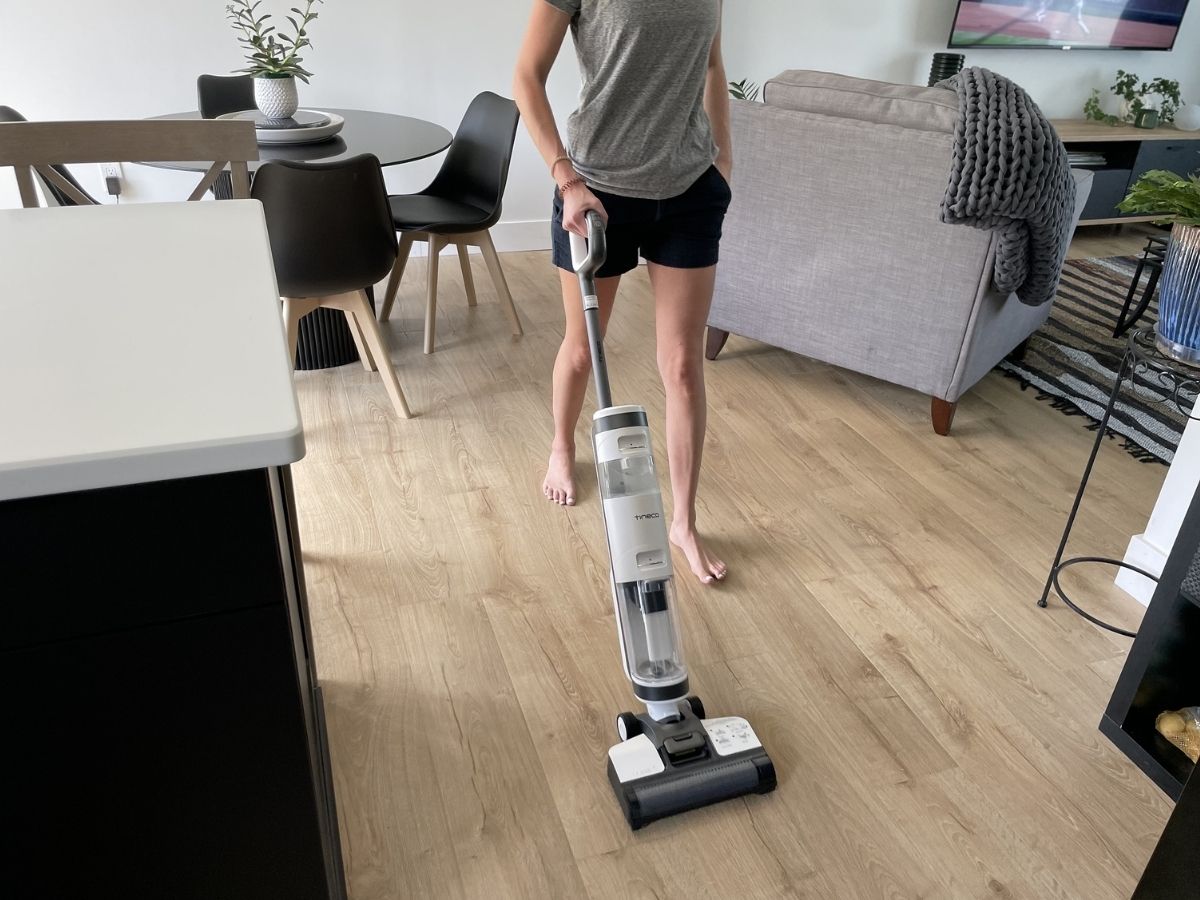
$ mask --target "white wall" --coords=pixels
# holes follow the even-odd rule
[[[10,105],[32,119],[136,118],[195,107],[195,76],[203,72],[224,73],[242,66],[239,46],[224,17],[225,0],[108,0],[107,4],[75,0],[0,0],[0,104]],[[531,0],[472,0],[438,3],[409,0],[327,0],[310,31],[314,43],[304,63],[315,75],[310,86],[299,85],[303,105],[375,109],[426,118],[454,130],[473,95],[486,88],[509,96],[512,68]],[[542,241],[552,185],[524,132],[520,133],[504,215],[509,228],[497,236],[500,246]],[[127,165],[124,201],[182,199],[195,178]],[[397,191],[420,189],[437,169],[439,158],[388,169],[388,186]],[[566,115],[578,87],[574,61],[566,55],[550,80],[551,101]],[[11,171],[0,171],[0,208],[20,205]],[[89,190],[103,196],[99,173],[82,166],[72,168]],[[284,14],[297,0],[264,0],[263,10]],[[538,224],[531,231],[512,224],[531,220]]]
[[[201,72],[227,72],[241,65],[238,45],[224,18],[224,0],[38,0],[0,0],[0,101],[35,119],[140,117],[195,107],[194,78]],[[513,62],[531,0],[460,0],[438,3],[409,0],[328,0],[311,32],[315,44],[305,60],[316,75],[311,86],[300,85],[304,105],[369,108],[428,118],[453,130],[472,95],[485,88],[508,94]],[[726,64],[731,79],[747,78],[760,82],[786,68],[811,68],[902,82],[925,83],[932,52],[944,48],[955,0],[729,0],[725,15]],[[1181,79],[1185,99],[1200,101],[1200,8],[1191,10],[1175,51],[1167,54],[1034,51],[967,51],[968,62],[992,68],[1021,82],[1052,116],[1076,116],[1092,86],[1107,87],[1118,67]],[[550,182],[524,131],[519,134],[502,226],[496,233],[500,249],[545,246]],[[126,201],[179,198],[189,182],[185,176],[126,165]],[[578,75],[569,45],[551,78],[550,94],[561,121],[572,108]],[[388,184],[396,191],[419,189],[436,169],[437,159],[389,169]],[[11,173],[0,173],[0,207],[19,205]],[[102,194],[98,173],[78,167],[85,185]],[[284,12],[295,0],[264,0],[265,9]]]
[[[724,48],[730,80],[746,78],[759,83],[786,68],[808,68],[897,82],[926,83],[933,53],[945,49],[957,0],[839,0],[833,4],[820,0],[730,0],[726,3]],[[1173,52],[1120,52],[1005,49],[1001,50],[962,50],[967,64],[986,67],[1011,78],[1028,90],[1046,114],[1054,118],[1082,117],[1082,106],[1094,86],[1106,93],[1118,67],[1135,72],[1147,80],[1158,75],[1179,79],[1185,100],[1200,102],[1200,3],[1192,3]]]

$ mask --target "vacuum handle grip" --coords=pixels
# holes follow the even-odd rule
[[[587,210],[586,217],[588,235],[586,239],[575,233],[570,231],[570,239],[573,269],[581,277],[594,277],[606,258],[605,228],[603,219],[596,210]]]

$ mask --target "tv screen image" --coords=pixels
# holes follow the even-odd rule
[[[960,0],[949,44],[951,48],[974,47],[1010,47],[1021,48],[1170,50],[1173,45],[1189,0]]]

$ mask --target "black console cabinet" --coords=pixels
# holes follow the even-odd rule
[[[1200,170],[1200,132],[1187,132],[1165,125],[1154,129],[1141,129],[1128,125],[1113,126],[1085,120],[1056,120],[1052,123],[1068,150],[1095,151],[1103,154],[1106,160],[1103,166],[1089,167],[1093,172],[1092,188],[1082,214],[1080,225],[1154,221],[1155,217],[1123,213],[1115,207],[1126,195],[1130,186],[1144,173],[1153,169],[1164,169],[1186,175]]]
[[[1200,897],[1194,851],[1200,838],[1200,780],[1190,759],[1155,730],[1156,715],[1165,711],[1200,704],[1200,555],[1200,490],[1193,498],[1099,728],[1177,804],[1135,895],[1136,900],[1181,900],[1186,897]]]
[[[5,689],[0,745],[5,788],[0,808],[4,895],[15,898],[170,898],[174,900],[309,900],[345,897],[345,891],[320,694],[316,683],[288,468],[228,473],[0,502],[0,673]]]

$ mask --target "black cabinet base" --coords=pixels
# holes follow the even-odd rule
[[[4,712],[7,736],[0,743],[0,761],[6,773],[4,841],[0,842],[5,884],[20,885],[13,898],[175,898],[179,900],[285,897],[294,900],[326,900],[329,896],[313,791],[301,709],[279,701],[295,690],[281,606],[270,606],[4,654],[0,675],[10,689]]]
[[[240,472],[0,503],[0,571],[4,572],[4,602],[0,604],[0,681],[7,691],[0,717],[0,835],[0,894],[6,897],[175,900],[341,900],[345,892],[324,722],[311,649],[287,469]]]

